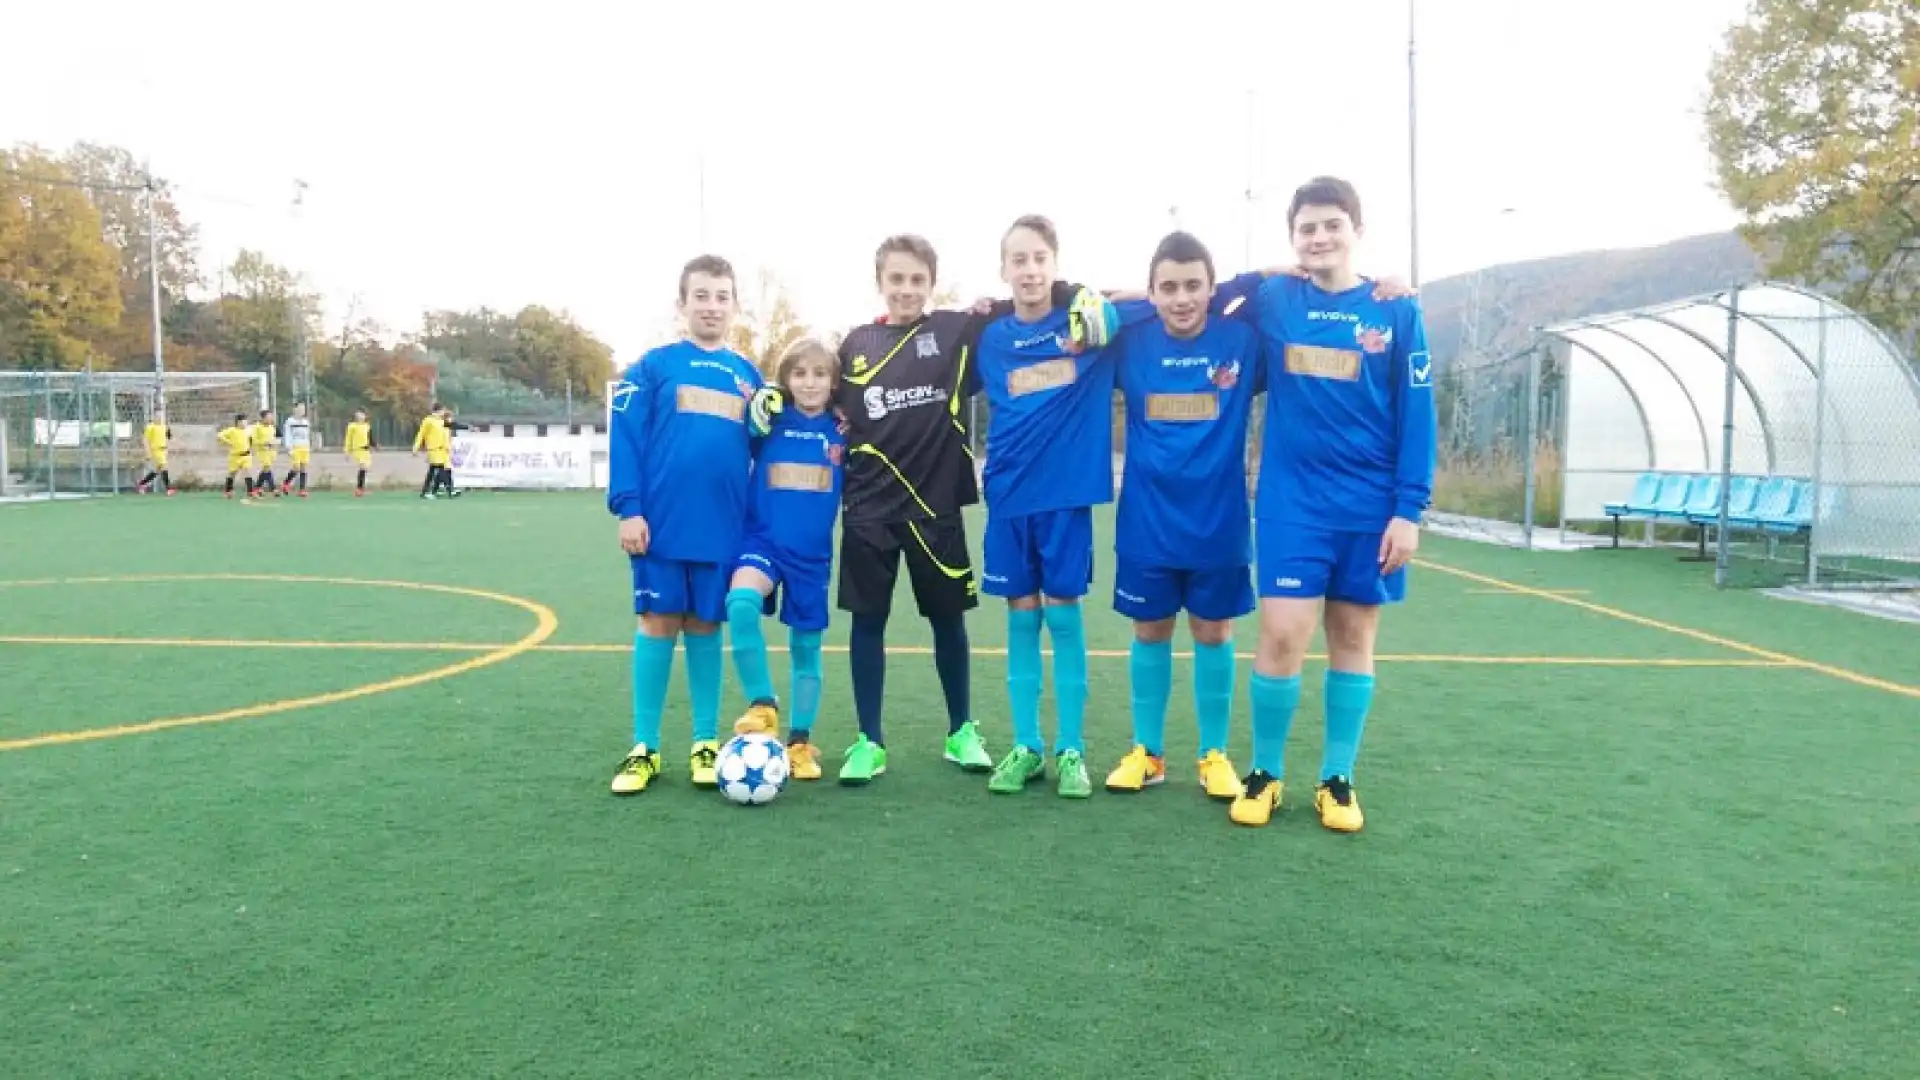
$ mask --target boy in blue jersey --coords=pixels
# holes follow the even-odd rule
[[[1324,691],[1326,740],[1314,804],[1324,827],[1356,833],[1365,822],[1351,781],[1374,690],[1374,645],[1381,606],[1404,599],[1407,564],[1418,547],[1420,521],[1429,503],[1436,447],[1432,373],[1419,302],[1409,297],[1382,301],[1352,267],[1353,243],[1362,235],[1361,205],[1350,183],[1323,176],[1297,190],[1288,209],[1292,243],[1309,278],[1275,277],[1261,282],[1243,310],[1263,336],[1268,402],[1256,506],[1260,637],[1252,682],[1253,768],[1229,811],[1231,821],[1250,826],[1266,825],[1281,798],[1285,743],[1299,699],[1305,651],[1317,625],[1323,619],[1330,660]]]
[[[1115,610],[1136,622],[1130,657],[1134,746],[1105,779],[1109,791],[1134,792],[1165,781],[1164,731],[1171,689],[1175,619],[1185,609],[1194,641],[1194,693],[1199,732],[1198,778],[1209,797],[1230,801],[1243,793],[1239,775],[1225,753],[1236,672],[1231,621],[1254,610],[1245,451],[1252,401],[1263,385],[1258,335],[1244,322],[1207,317],[1215,291],[1215,267],[1206,246],[1187,232],[1174,232],[1162,240],[1150,263],[1149,297],[1160,319],[1129,327],[1110,348],[1126,410],[1126,455],[1116,523]]]
[[[1059,795],[1072,798],[1090,797],[1083,732],[1087,685],[1087,651],[1080,605],[1092,578],[1092,507],[1113,499],[1110,420],[1114,370],[1101,349],[1124,322],[1149,318],[1151,307],[1136,302],[1123,314],[1103,298],[1083,290],[1066,310],[1056,308],[1053,296],[1058,239],[1051,221],[1036,215],[1019,218],[1001,240],[1002,277],[1012,289],[1014,310],[983,328],[977,350],[978,381],[991,403],[985,482],[984,590],[1008,601],[1008,680],[1015,744],[992,770],[989,791],[1014,793],[1045,774],[1044,744],[1038,718],[1041,684],[1039,631],[1044,623],[1052,639],[1058,727],[1056,745]]]
[[[823,773],[809,735],[819,707],[822,680],[821,637],[829,622],[828,597],[846,442],[829,407],[838,384],[838,358],[817,339],[803,338],[789,346],[777,363],[775,377],[784,405],[770,422],[754,461],[746,530],[725,603],[735,667],[750,705],[734,727],[737,733],[759,732],[779,735],[779,703],[773,692],[761,619],[771,612],[775,592],[781,594],[779,616],[788,629],[792,684],[788,754],[792,775],[797,780],[818,780]],[[873,774],[885,771],[883,750]],[[869,774],[851,779],[863,783]]]
[[[612,780],[612,792],[621,795],[643,792],[658,773],[661,718],[677,640],[684,634],[693,721],[690,769],[695,785],[714,786],[722,667],[718,626],[725,619],[729,574],[737,555],[747,508],[752,452],[747,413],[764,382],[752,363],[724,345],[736,311],[734,275],[728,262],[710,254],[687,263],[679,280],[679,307],[689,329],[686,339],[650,351],[624,373],[611,402],[609,509],[619,520],[619,541],[631,560],[634,607],[639,618],[633,653],[633,708],[635,744]]]

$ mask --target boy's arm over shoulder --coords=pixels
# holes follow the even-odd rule
[[[1426,338],[1423,315],[1418,299],[1410,297],[1389,301],[1394,311],[1393,372],[1396,384],[1398,447],[1396,461],[1394,516],[1418,524],[1430,503],[1437,448],[1437,419],[1433,388],[1433,367]]]
[[[625,519],[645,516],[642,498],[647,450],[645,438],[657,383],[657,372],[647,361],[655,354],[649,353],[629,367],[614,388],[610,403],[608,509],[616,518]]]

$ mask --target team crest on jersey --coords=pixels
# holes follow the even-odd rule
[[[860,375],[864,373],[869,365],[869,360],[863,353],[852,358],[851,365],[851,374],[856,375]]]
[[[1208,377],[1211,384],[1220,390],[1229,390],[1237,386],[1240,374],[1240,365],[1237,360],[1231,359],[1224,362],[1212,365],[1208,368]]]
[[[734,378],[735,385],[741,396],[750,399],[752,398],[755,392],[755,388],[743,378],[736,375]]]
[[[927,359],[938,357],[939,353],[938,342],[932,334],[920,334],[915,341],[916,354],[918,358]]]
[[[843,446],[829,443],[826,448],[826,456],[830,465],[837,468],[841,466],[843,461]]]
[[[1392,342],[1392,327],[1375,327],[1360,323],[1355,326],[1356,341],[1366,354],[1381,354],[1386,353]]]

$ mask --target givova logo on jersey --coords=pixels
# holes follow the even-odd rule
[[[923,385],[904,388],[869,387],[863,392],[862,400],[870,419],[878,420],[891,413],[931,404],[944,404],[949,398],[948,392],[944,387]]]

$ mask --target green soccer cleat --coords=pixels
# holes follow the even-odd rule
[[[1031,749],[1016,745],[994,768],[988,784],[989,791],[995,793],[1016,793],[1022,791],[1029,782],[1045,777],[1045,761],[1041,754]]]
[[[974,722],[969,721],[946,738],[944,750],[944,760],[957,764],[966,772],[983,772],[992,770],[994,764]]]
[[[1058,776],[1057,793],[1061,798],[1088,799],[1092,793],[1092,784],[1081,752],[1076,750],[1065,750],[1058,755],[1056,765]]]
[[[844,762],[838,774],[838,781],[844,785],[863,785],[886,772],[886,752],[884,748],[871,742],[862,734],[846,752]]]

